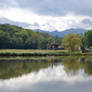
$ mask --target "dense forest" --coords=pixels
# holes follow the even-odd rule
[[[61,39],[53,37],[50,35],[46,33],[35,32],[31,30],[27,29],[24,29],[20,27],[12,25],[6,24],[0,24],[0,49],[46,49],[47,44],[50,43],[54,42],[60,44],[61,44]]]
[[[84,48],[89,47],[87,48],[92,47],[92,30],[88,30],[90,31],[84,33],[84,35],[74,34],[69,34],[63,38],[62,39],[57,37],[54,37],[48,34],[48,33],[36,31],[36,32],[30,29],[24,29],[24,28],[13,25],[5,24],[0,24],[0,49],[47,49],[48,44],[54,43],[58,43],[59,46],[62,46],[67,49],[67,48],[71,50],[72,51],[78,50],[79,46],[80,47]],[[62,40],[62,45],[61,43]]]

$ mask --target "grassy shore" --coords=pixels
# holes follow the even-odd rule
[[[64,56],[77,55],[81,56],[88,55],[92,55],[92,52],[85,53],[79,52],[70,52],[66,50],[19,50],[11,49],[13,50],[9,49],[5,49],[7,50],[0,50],[0,56]]]
[[[64,50],[63,51],[61,50],[19,50],[11,49],[13,50],[9,49],[5,49],[7,50],[0,50],[0,56],[57,56],[61,55],[59,56],[63,55],[67,55],[70,53]]]

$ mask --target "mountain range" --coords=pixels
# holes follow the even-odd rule
[[[71,28],[63,31],[58,31],[58,30],[50,32],[51,31],[47,31],[38,29],[34,29],[34,31],[39,31],[40,32],[47,33],[55,37],[57,37],[62,38],[68,34],[72,33],[75,34],[75,33],[78,34],[83,34],[88,31],[88,30],[80,28],[77,28],[73,29],[75,28]],[[0,24],[9,24],[19,26],[25,28],[29,28],[29,26],[32,25],[24,22],[17,22],[10,20],[6,18],[0,18]]]
[[[10,20],[6,18],[0,18],[0,24],[8,24],[15,25],[21,27],[26,28],[30,26],[30,24],[23,22],[17,22]]]
[[[40,30],[41,29],[36,29],[33,31],[39,31],[40,32],[47,33],[55,37],[57,37],[62,38],[68,34],[83,34],[89,30],[87,30],[79,28],[73,29],[75,28],[70,28],[72,29],[68,29],[60,32],[58,31],[52,31],[52,32]]]

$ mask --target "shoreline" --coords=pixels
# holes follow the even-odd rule
[[[8,49],[4,50],[5,49],[1,50],[0,51],[0,57],[5,57],[14,56],[12,57],[16,56],[14,57],[19,56],[27,57],[31,56],[29,57],[34,56],[46,56],[44,57],[49,56],[92,56],[92,52],[88,52],[84,53],[78,51],[76,52],[72,52],[65,50],[20,50],[16,49],[18,50],[14,49]]]

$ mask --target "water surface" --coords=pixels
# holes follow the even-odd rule
[[[49,57],[47,58],[41,59],[33,58],[35,59],[25,60],[0,60],[0,92],[91,92],[92,88],[92,58],[90,57]]]

